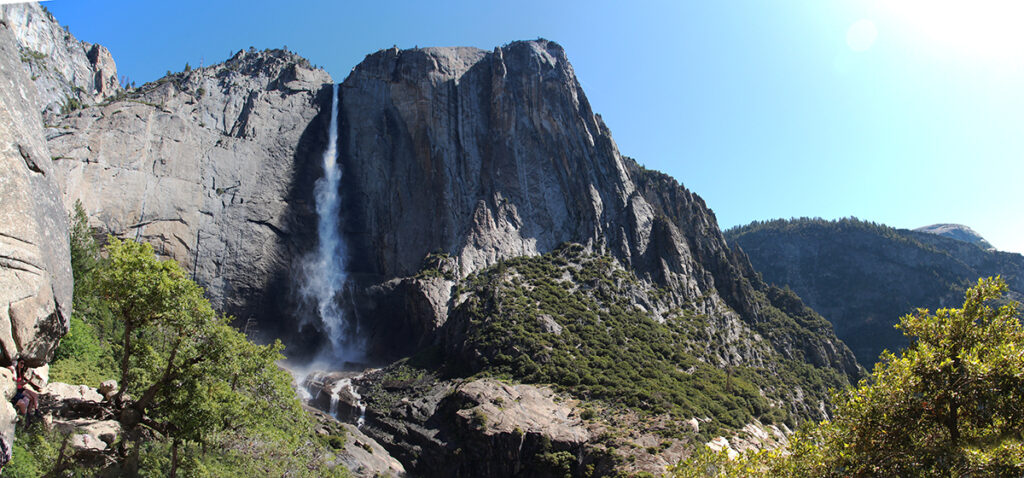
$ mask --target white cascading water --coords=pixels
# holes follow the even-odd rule
[[[337,297],[346,282],[345,261],[345,246],[339,229],[340,211],[340,194],[339,189],[342,173],[338,161],[338,85],[334,83],[328,144],[322,155],[323,176],[316,181],[314,188],[317,216],[318,248],[315,255],[309,258],[306,266],[304,282],[301,289],[304,296],[315,301],[320,320],[327,334],[331,347],[331,358],[337,360],[352,359],[357,353],[353,350],[345,350],[347,332],[349,327]]]
[[[360,412],[359,416],[356,423],[357,428],[361,428],[365,422],[366,405],[361,396],[356,390],[351,378],[345,378],[335,382],[331,387],[330,406],[329,411],[331,415],[337,418],[338,406],[341,391],[347,389],[354,400]]]
[[[340,392],[344,385],[342,381],[340,380],[335,382],[332,386],[330,390],[330,398],[329,413],[333,416],[337,416],[338,405],[340,398]]]

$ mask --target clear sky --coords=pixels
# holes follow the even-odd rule
[[[80,39],[103,44],[111,50],[121,73],[142,84],[185,66],[221,62],[238,49],[286,46],[322,66],[339,82],[367,54],[381,48],[467,45],[488,49],[516,40],[542,37],[559,42],[565,48],[591,103],[611,129],[621,152],[676,178],[706,199],[723,229],[757,219],[809,216],[832,218],[854,216],[906,229],[948,221],[969,225],[1000,249],[1024,253],[1024,44],[1024,2],[1016,0],[760,1],[571,2],[533,1],[286,2],[55,0],[44,3]]]

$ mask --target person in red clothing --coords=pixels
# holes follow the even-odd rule
[[[31,390],[29,386],[39,389],[37,385],[31,382],[27,364],[24,359],[19,357],[16,362],[15,366],[10,368],[14,371],[17,390],[11,401],[26,418],[38,408],[38,395],[37,391]]]

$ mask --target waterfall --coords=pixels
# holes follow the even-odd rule
[[[301,287],[302,294],[316,304],[316,309],[331,346],[331,358],[337,360],[350,359],[358,355],[358,350],[346,350],[349,325],[338,298],[346,282],[345,246],[340,231],[340,183],[342,172],[338,162],[338,118],[339,86],[334,83],[330,120],[328,145],[322,154],[323,176],[317,180],[314,186],[317,220],[318,247],[314,255],[308,257],[305,266],[304,282]]]

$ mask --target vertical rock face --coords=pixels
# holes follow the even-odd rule
[[[97,102],[121,92],[116,67],[109,51],[103,46],[78,40],[38,3],[22,3],[3,6],[3,17],[13,33],[17,44],[16,58],[20,58],[22,68],[26,70],[37,87],[39,108],[48,122],[63,110],[70,109],[74,103],[89,104]]]
[[[344,151],[347,175],[360,200],[355,207],[365,216],[354,226],[356,239],[371,254],[360,265],[365,271],[388,276],[409,276],[417,272],[425,255],[438,249],[458,257],[460,277],[503,258],[549,250],[563,241],[593,239],[605,234],[612,243],[621,243],[620,211],[627,206],[633,189],[612,142],[575,83],[575,76],[560,47],[548,42],[516,43],[492,53],[466,48],[433,48],[409,51],[385,50],[369,56],[343,84]]]
[[[127,93],[123,99],[82,109],[58,118],[48,132],[66,207],[70,209],[76,200],[82,201],[92,225],[104,232],[153,243],[157,251],[182,262],[205,288],[215,307],[241,319],[277,317],[286,299],[290,264],[312,243],[315,229],[309,188],[318,173],[316,160],[325,141],[326,125],[318,116],[322,107],[330,104],[330,78],[325,71],[312,68],[307,61],[283,50],[241,52],[222,64],[175,74]]]
[[[3,206],[0,210],[0,355],[0,364],[8,364],[18,355],[27,359],[32,366],[39,366],[49,361],[60,337],[66,333],[71,310],[72,281],[68,235],[67,216],[59,200],[60,196],[37,105],[36,87],[19,63],[18,47],[10,25],[0,22],[0,198]]]

